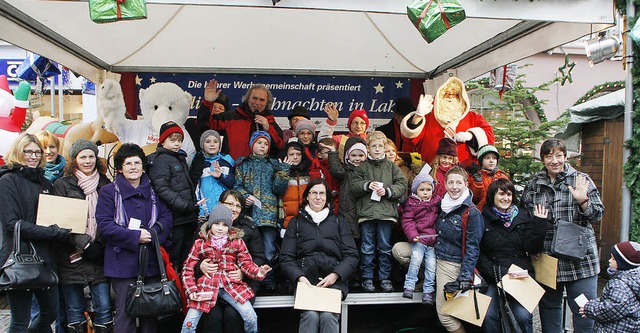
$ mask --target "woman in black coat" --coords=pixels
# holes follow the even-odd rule
[[[52,185],[44,176],[43,166],[47,163],[43,156],[43,149],[38,139],[33,135],[24,133],[18,137],[4,158],[6,163],[0,170],[0,202],[2,206],[0,217],[2,239],[0,253],[0,264],[5,264],[13,248],[14,241],[13,237],[16,223],[20,222],[21,240],[20,245],[21,251],[28,252],[29,247],[27,242],[31,242],[35,248],[38,256],[42,258],[47,266],[57,273],[57,269],[55,257],[55,247],[61,243],[74,244],[74,239],[69,230],[60,228],[56,225],[48,226],[36,225],[36,215],[40,194],[52,194]],[[40,290],[7,290],[7,294],[11,313],[11,320],[9,331],[13,333],[32,332],[40,332],[50,327],[58,314],[58,286]],[[34,294],[40,307],[40,314],[36,320],[30,324],[30,311]],[[86,242],[77,246],[83,248]]]
[[[69,333],[87,332],[87,321],[84,313],[87,309],[85,305],[84,288],[88,285],[90,289],[94,315],[93,324],[94,332],[98,333],[109,332],[113,325],[113,319],[110,301],[110,283],[104,275],[104,253],[105,245],[97,230],[97,223],[95,217],[95,210],[100,188],[112,182],[105,176],[106,168],[98,159],[98,149],[96,145],[88,140],[80,139],[72,144],[70,151],[70,159],[65,168],[65,176],[56,180],[53,187],[55,195],[71,198],[87,200],[89,205],[89,211],[85,234],[92,238],[87,248],[81,251],[77,251],[71,246],[60,247],[57,252],[57,259],[60,283],[60,290],[64,297],[66,308],[59,311],[66,311]]]
[[[343,300],[348,294],[348,280],[351,274],[356,270],[359,260],[358,251],[346,220],[340,216],[333,214],[333,200],[327,184],[323,179],[312,179],[304,191],[300,210],[298,215],[290,220],[282,244],[280,256],[282,269],[292,281],[315,285],[319,287],[340,289]],[[328,312],[304,311],[301,316],[299,332],[321,332],[325,333],[334,332],[339,332],[339,318],[338,314]]]
[[[533,277],[534,272],[530,257],[543,251],[543,244],[546,231],[552,224],[547,220],[548,212],[544,206],[537,206],[532,217],[528,215],[525,209],[517,206],[516,192],[513,183],[506,179],[497,179],[488,187],[486,204],[483,208],[482,214],[484,219],[485,230],[480,245],[480,255],[477,262],[477,267],[488,284],[487,295],[493,297],[482,327],[483,332],[490,333],[501,332],[499,313],[499,298],[497,292],[497,280],[504,278],[512,264],[528,271],[529,275]],[[518,302],[507,294],[508,303],[523,332],[528,333],[533,332],[532,321],[532,315]]]

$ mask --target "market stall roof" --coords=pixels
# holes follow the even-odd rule
[[[568,139],[582,130],[582,124],[590,123],[602,120],[608,120],[617,118],[623,115],[625,104],[625,88],[616,91],[574,106],[568,109],[570,120],[564,130],[556,134],[555,137],[563,139]]]
[[[431,79],[453,69],[456,75],[465,80],[473,78],[499,66],[513,62],[609,27],[615,20],[613,1],[591,0],[555,0],[515,1],[511,0],[461,1],[466,10],[467,19],[430,44],[426,43],[406,16],[407,0],[283,0],[274,7],[271,0],[147,0],[148,18],[143,20],[98,24],[89,20],[89,2],[68,0],[0,0],[0,39],[56,61],[88,78],[95,78],[101,71],[122,72],[166,72],[353,75],[372,76],[394,76]]]

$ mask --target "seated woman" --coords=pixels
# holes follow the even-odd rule
[[[110,183],[109,179],[105,176],[106,167],[97,159],[98,149],[96,145],[88,140],[80,139],[72,144],[70,151],[70,160],[65,169],[65,176],[55,181],[53,189],[55,195],[71,198],[87,200],[89,205],[89,210],[85,233],[91,240],[88,247],[81,251],[76,251],[72,246],[60,247],[57,252],[57,260],[59,271],[60,290],[65,299],[66,309],[59,309],[66,312],[69,333],[87,332],[87,321],[84,314],[87,310],[85,304],[84,289],[88,284],[90,292],[94,315],[93,326],[95,333],[109,332],[113,324],[113,320],[110,301],[110,283],[104,275],[104,243],[97,230],[95,212],[100,188]]]
[[[139,245],[152,243],[152,237],[149,230],[154,229],[162,246],[167,241],[172,225],[172,215],[168,208],[157,196],[151,185],[150,179],[144,171],[146,164],[146,157],[142,148],[134,144],[124,143],[114,157],[114,165],[117,172],[114,182],[101,188],[96,209],[96,218],[100,234],[104,237],[106,248],[104,256],[104,275],[110,278],[115,295],[115,332],[136,332],[136,318],[128,315],[125,309],[128,287],[136,282],[139,271]],[[144,283],[153,283],[160,281],[160,272],[154,249],[149,248]],[[139,318],[139,333],[154,333],[158,331],[157,318]]]
[[[356,246],[348,225],[345,219],[332,213],[333,209],[332,205],[333,201],[327,183],[322,179],[315,179],[310,181],[303,194],[303,200],[299,214],[290,221],[283,240],[280,256],[282,269],[292,281],[301,282],[311,285],[312,280],[317,287],[340,289],[344,300],[348,292],[348,280],[350,276],[356,269],[359,262],[358,253]],[[299,332],[312,333],[318,332],[327,333],[339,333],[339,314],[327,312],[304,311],[301,315]]]
[[[533,267],[530,256],[542,252],[545,235],[548,228],[552,227],[551,222],[547,219],[548,209],[541,205],[536,206],[533,217],[529,216],[525,210],[517,205],[516,193],[513,183],[507,179],[496,179],[488,188],[485,205],[482,212],[484,220],[485,230],[480,245],[480,253],[477,263],[477,267],[487,283],[488,287],[486,294],[493,298],[482,326],[483,332],[489,333],[500,332],[499,303],[500,299],[497,292],[497,281],[507,274],[510,266],[515,265],[529,272],[529,275],[533,276]],[[507,301],[520,327],[524,333],[533,333],[532,314],[517,301],[507,294]],[[522,278],[527,275],[517,275]]]

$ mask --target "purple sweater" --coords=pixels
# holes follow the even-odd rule
[[[421,236],[420,241],[425,245],[433,247],[436,242],[436,233],[435,226],[438,215],[439,205],[441,200],[441,196],[434,194],[430,201],[423,201],[414,195],[412,195],[405,201],[402,219],[402,227],[410,243],[414,237]],[[425,236],[434,236],[432,237],[423,237]]]

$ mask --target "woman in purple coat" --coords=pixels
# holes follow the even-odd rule
[[[154,192],[148,177],[144,172],[146,160],[143,150],[135,144],[123,144],[114,157],[114,162],[117,173],[114,182],[101,188],[96,211],[98,228],[106,243],[104,262],[104,275],[111,278],[112,287],[115,293],[115,333],[125,333],[136,332],[136,318],[126,315],[125,304],[128,286],[135,283],[138,275],[138,255],[140,244],[151,243],[150,229],[154,229],[158,234],[160,245],[167,241],[172,224],[172,214]],[[145,283],[159,282],[159,269],[154,249],[150,248],[148,252]],[[157,331],[157,320],[150,318],[140,318],[140,333],[151,333]]]

